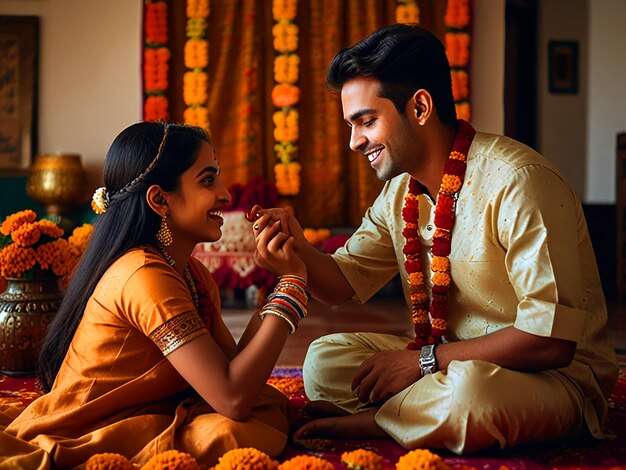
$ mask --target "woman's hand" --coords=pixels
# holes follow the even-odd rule
[[[302,228],[297,220],[285,208],[277,208],[265,209],[260,206],[255,205],[251,210],[248,216],[248,220],[253,223],[253,228],[256,236],[267,226],[272,224],[277,221],[280,221],[280,228],[281,232],[291,235],[295,238],[296,245],[300,242],[308,243],[305,238]]]
[[[295,238],[288,233],[281,231],[281,220],[278,219],[268,224],[266,222],[263,227],[256,228],[256,224],[260,223],[255,221],[256,250],[254,256],[255,262],[259,265],[279,276],[287,274],[295,274],[307,279],[307,270],[305,264],[295,253],[294,248]],[[269,219],[268,213],[260,218],[266,217],[265,221]]]

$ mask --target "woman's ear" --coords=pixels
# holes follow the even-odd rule
[[[416,121],[418,125],[424,125],[427,121],[433,112],[433,102],[432,97],[428,91],[424,89],[418,89],[409,102],[410,107],[409,111]]]
[[[148,188],[146,195],[146,199],[148,204],[153,211],[160,217],[165,217],[169,211],[169,207],[167,198],[167,194],[163,191],[161,187],[157,185],[153,185]]]

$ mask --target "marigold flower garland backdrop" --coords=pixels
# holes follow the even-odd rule
[[[209,122],[209,115],[207,106],[209,82],[206,70],[209,62],[209,46],[206,37],[206,32],[210,9],[209,0],[187,0],[186,11],[187,22],[186,27],[186,34],[187,40],[184,47],[184,63],[188,71],[184,73],[183,84],[183,98],[187,107],[184,112],[184,123],[201,127],[210,133]]]
[[[298,149],[297,144],[299,136],[299,114],[297,106],[300,98],[300,90],[297,85],[299,73],[300,58],[297,53],[299,29],[295,21],[298,11],[298,0],[272,0],[272,15],[275,23],[272,29],[274,48],[277,54],[274,60],[274,76],[275,84],[271,93],[272,102],[276,109],[273,115],[274,128],[275,150],[277,161],[274,167],[275,181],[279,194],[286,196],[296,196],[300,190],[300,165],[297,160]]]
[[[168,63],[161,62],[160,71],[169,66],[167,89],[156,96],[165,98],[171,120],[205,123],[203,106],[207,109],[206,122],[211,121],[211,135],[219,155],[228,157],[220,159],[226,184],[242,183],[259,176],[276,182],[280,193],[287,195],[304,227],[339,227],[357,226],[363,213],[372,202],[382,186],[364,158],[354,155],[348,148],[348,130],[343,122],[339,98],[326,90],[324,73],[332,57],[340,48],[353,44],[378,28],[399,21],[418,21],[437,35],[447,46],[453,70],[453,90],[460,117],[468,118],[469,102],[471,0],[276,0],[271,4],[258,0],[211,0],[209,17],[207,0],[193,0],[206,14],[189,16],[185,2],[153,1],[145,4],[147,22],[152,3],[164,3],[167,9],[169,32],[161,27],[160,47],[172,52]],[[206,101],[202,92],[186,93],[184,76],[188,71],[206,77]],[[206,103],[190,105],[185,102],[185,96]],[[198,116],[190,117],[191,110],[198,110]]]
[[[168,40],[168,4],[166,0],[145,0],[144,7],[144,45],[143,64],[144,110],[144,120],[165,120],[169,118],[169,106],[168,99],[165,94],[169,86],[169,62],[171,54],[167,46]]]

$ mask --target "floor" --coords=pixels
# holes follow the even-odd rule
[[[364,305],[351,302],[337,307],[329,307],[314,301],[310,302],[308,315],[301,324],[297,332],[288,338],[284,349],[277,362],[277,366],[301,366],[303,362],[308,346],[314,339],[330,333],[352,331],[368,331],[400,335],[405,334],[411,336],[412,326],[405,303],[399,296],[384,297],[380,296],[374,298]],[[626,304],[609,304],[609,332],[617,352],[621,355],[626,354]],[[254,309],[238,308],[224,308],[223,313],[224,320],[236,339],[241,335],[251,315],[255,313]]]

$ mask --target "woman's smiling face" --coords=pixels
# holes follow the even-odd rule
[[[230,194],[220,179],[220,170],[214,149],[208,143],[202,142],[196,163],[181,175],[179,189],[169,197],[170,215],[167,220],[176,241],[187,242],[193,245],[202,242],[218,241],[222,234],[221,227],[223,223],[221,208],[231,200]]]

